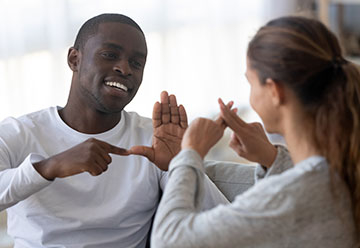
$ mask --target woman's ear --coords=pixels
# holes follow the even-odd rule
[[[74,48],[75,47],[71,47],[68,52],[68,56],[67,58],[68,64],[71,70],[74,72],[78,71],[80,56],[79,50]]]
[[[282,84],[274,81],[273,79],[269,78],[267,78],[265,84],[265,85],[269,90],[270,97],[274,106],[279,106],[285,102],[285,95],[284,88]]]

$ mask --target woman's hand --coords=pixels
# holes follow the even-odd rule
[[[203,118],[198,118],[194,120],[185,132],[183,139],[181,143],[181,149],[191,148],[198,152],[203,159],[209,151],[221,138],[224,134],[224,131],[227,126],[223,119],[219,116],[215,121],[209,119]],[[231,111],[236,111],[236,109],[231,109],[234,103],[235,102],[231,101],[224,107]]]
[[[224,133],[224,131],[227,126],[223,119],[219,116],[215,121],[209,119],[203,118],[198,118],[194,120],[185,132],[181,145],[181,148],[184,149],[188,148],[193,149],[198,152],[203,159],[210,149],[220,140]],[[230,101],[225,107],[230,111],[236,111],[236,109],[231,110],[234,101]]]
[[[277,150],[275,146],[269,141],[261,124],[259,123],[247,123],[242,120],[235,112],[228,109],[220,98],[219,103],[221,112],[220,116],[224,121],[233,131],[232,138],[230,143],[230,147],[240,156],[250,161],[259,163],[264,166],[269,168],[275,160],[277,154]]]
[[[185,132],[181,145],[181,148],[184,149],[190,148],[198,152],[203,159],[208,152],[220,139],[223,135],[225,126],[220,118],[215,121],[209,119],[203,118],[196,118],[190,125]]]

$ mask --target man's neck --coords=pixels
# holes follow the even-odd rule
[[[91,134],[96,134],[105,132],[111,129],[116,126],[119,122],[121,118],[121,112],[109,114],[103,113],[99,111],[87,109],[79,109],[66,105],[63,109],[59,110],[59,114],[61,118],[68,126],[77,131],[82,133]]]

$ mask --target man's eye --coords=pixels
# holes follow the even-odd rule
[[[134,66],[136,68],[141,68],[142,67],[142,63],[139,62],[135,60],[131,60],[130,62],[132,66]]]
[[[104,58],[109,59],[116,59],[117,57],[117,55],[115,53],[105,52],[101,54]]]

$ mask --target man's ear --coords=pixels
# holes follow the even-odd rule
[[[79,50],[73,47],[69,48],[69,49],[67,58],[68,64],[70,68],[73,72],[78,71],[79,68],[80,54]]]
[[[275,106],[279,106],[285,102],[285,95],[284,88],[282,84],[278,82],[276,82],[272,79],[267,77],[265,85],[269,90],[269,91],[272,102],[274,105]]]

